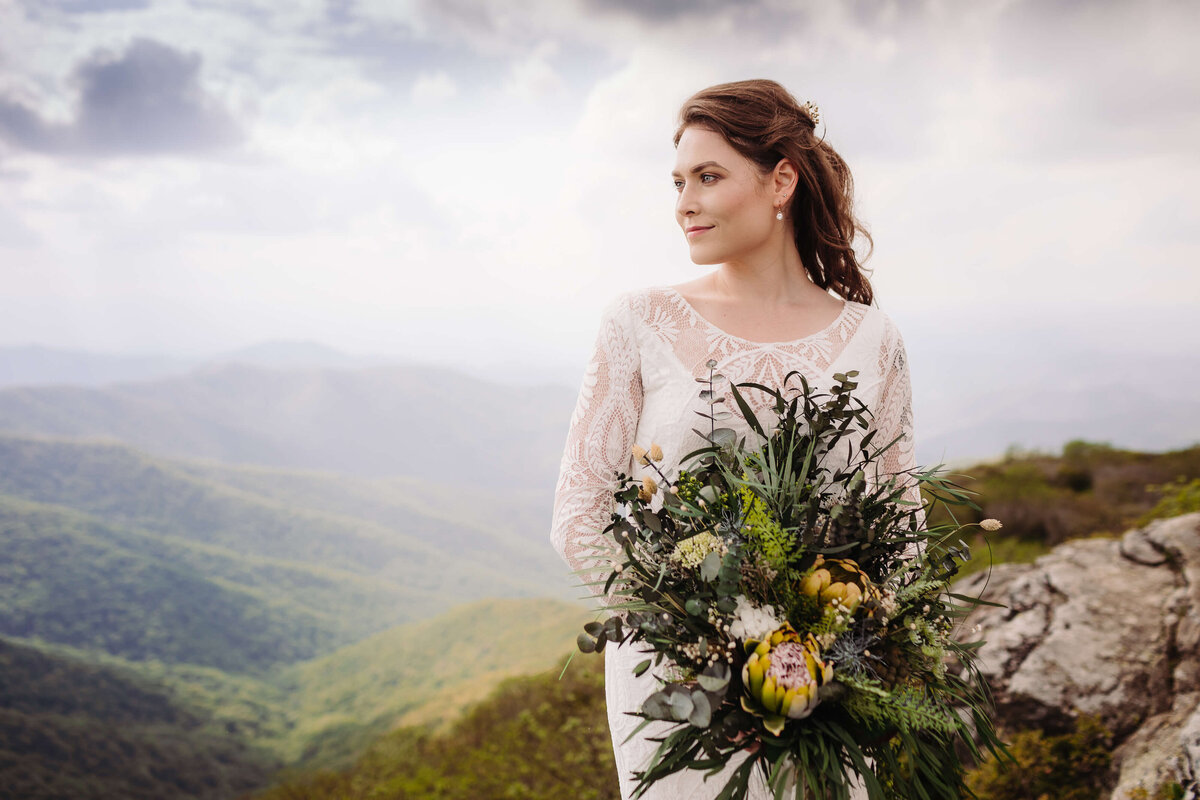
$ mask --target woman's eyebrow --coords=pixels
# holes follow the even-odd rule
[[[706,161],[691,167],[690,174],[695,174],[711,167],[715,167],[719,169],[724,169],[719,163],[712,161]],[[673,177],[680,177],[681,174],[676,170],[671,173]]]

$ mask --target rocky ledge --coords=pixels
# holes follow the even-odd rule
[[[985,643],[979,661],[995,692],[1000,725],[1012,729],[1040,726],[1048,732],[1060,732],[1079,714],[1096,714],[1115,735],[1114,763],[1117,773],[1112,800],[1125,800],[1139,787],[1152,791],[1166,780],[1180,781],[1196,797],[1196,778],[1200,771],[1200,513],[1192,513],[1132,530],[1119,539],[1090,539],[1067,542],[1031,564],[997,565],[989,575],[975,575],[959,583],[955,591],[1004,604],[1005,608],[980,607],[965,623],[980,626]]]

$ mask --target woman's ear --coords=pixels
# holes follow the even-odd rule
[[[797,187],[798,174],[794,165],[790,160],[785,158],[778,163],[773,171],[771,178],[771,188],[774,194],[782,200],[791,198],[794,194]]]

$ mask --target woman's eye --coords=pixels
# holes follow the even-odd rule
[[[719,177],[715,175],[710,173],[706,173],[701,175],[701,181],[704,183],[710,183],[715,182]]]
[[[678,179],[673,180],[673,185],[676,190],[681,190],[683,187],[683,181]]]

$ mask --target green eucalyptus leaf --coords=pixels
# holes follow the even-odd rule
[[[727,428],[717,428],[707,437],[713,444],[722,447],[731,446],[737,443],[737,434],[733,429]]]
[[[649,696],[644,702],[642,706],[642,713],[653,719],[666,720],[670,720],[674,719],[670,698],[665,692],[659,691]]]
[[[728,686],[731,678],[731,672],[729,666],[724,662],[719,662],[706,668],[697,678],[700,686],[707,692],[719,693]]]
[[[635,677],[639,677],[647,671],[651,664],[651,659],[645,659],[635,666],[632,672]]]
[[[700,576],[703,581],[710,582],[716,580],[721,571],[722,563],[722,558],[716,551],[708,553],[700,565]]]
[[[646,508],[641,511],[640,517],[645,527],[655,533],[660,534],[663,532],[661,521],[655,513],[648,508]]]
[[[690,724],[698,728],[706,728],[710,725],[712,718],[712,708],[708,697],[701,691],[695,691],[690,696],[693,708],[687,718]]]
[[[670,698],[670,704],[671,714],[674,720],[686,722],[694,709],[694,704],[691,695],[682,689],[673,693]]]

